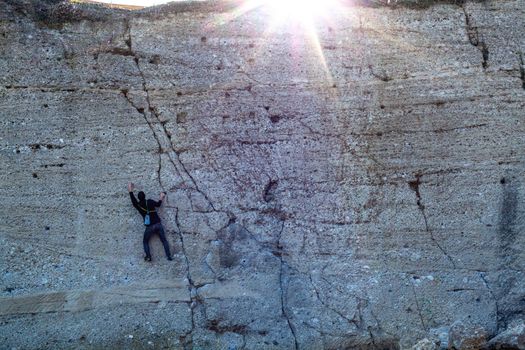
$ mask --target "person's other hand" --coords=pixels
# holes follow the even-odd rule
[[[128,185],[128,192],[133,192],[134,188],[134,185],[131,181]]]

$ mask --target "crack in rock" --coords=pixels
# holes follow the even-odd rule
[[[411,281],[411,285],[413,293],[416,306],[421,323],[424,330],[428,332],[429,329],[425,323],[419,303],[417,296],[417,295],[413,280]]]
[[[388,82],[392,80],[394,79],[388,75],[387,74],[387,73],[383,71],[379,73],[375,72],[371,64],[368,67],[371,74],[371,75],[380,80],[384,82]]]
[[[319,290],[316,287],[313,281],[312,275],[310,273],[309,278],[309,280],[311,285],[315,292],[316,296],[316,297],[321,304],[326,308],[330,310],[335,313],[350,324],[355,326],[358,330],[360,328],[360,324],[357,320],[348,318],[348,317],[344,315],[339,311],[329,305],[324,301],[321,298]],[[360,300],[358,303],[358,311],[355,316],[354,314],[354,318],[356,317],[358,312],[359,313],[359,318],[361,319]]]
[[[520,74],[520,78],[522,82],[522,89],[524,89],[525,91],[525,65],[522,52],[518,52],[519,66]]]
[[[157,133],[153,127],[153,123],[148,120],[145,111],[143,114],[151,128],[159,145],[159,154],[166,153],[170,161],[180,177],[185,180],[181,173],[184,173],[190,181],[196,191],[203,195],[203,196],[214,211],[217,211],[213,203],[206,194],[199,187],[196,181],[180,158],[179,154],[175,149],[169,132],[166,127],[166,123],[161,121],[158,113],[155,107],[152,106],[150,95],[147,85],[146,77],[140,66],[140,58],[133,49],[133,42],[131,32],[131,25],[128,19],[126,22],[126,29],[128,37],[126,44],[133,56],[136,67],[142,80],[142,90],[144,91],[149,112],[156,120],[156,124],[160,125],[161,132]],[[164,143],[167,147],[161,147]],[[182,171],[178,171],[180,166]]]
[[[429,227],[427,215],[425,210],[425,206],[423,205],[420,190],[421,180],[422,174],[420,173],[415,174],[416,179],[408,182],[411,189],[415,192],[416,198],[416,202],[424,220],[426,233],[429,233],[431,239],[434,243],[441,251],[447,258],[451,263],[454,269],[456,268],[456,264],[452,258],[439,243],[434,236],[433,232]]]
[[[478,48],[478,49],[482,55],[482,66],[484,70],[488,67],[489,51],[485,41],[484,42],[483,36],[479,34],[478,27],[473,25],[471,17],[468,13],[464,5],[461,6],[464,13],[465,19],[465,23],[467,34],[470,44]]]
[[[291,332],[294,339],[294,345],[296,350],[300,349],[299,348],[298,340],[297,339],[295,327],[293,325],[286,309],[286,298],[284,290],[284,267],[286,264],[281,254],[277,257],[280,259],[280,264],[279,281],[280,285],[281,303],[281,311],[286,320]],[[278,235],[278,247],[282,247],[281,246],[280,242],[282,233],[284,229],[285,222],[283,219],[282,224],[280,231]]]
[[[479,275],[490,295],[493,299],[495,303],[496,313],[496,334],[500,333],[499,332],[499,323],[500,315],[498,299],[497,298],[489,284],[483,272],[480,272]]]
[[[161,159],[162,151],[162,147],[160,141],[151,124],[147,117],[146,113],[144,109],[135,105],[129,95],[129,91],[125,89],[122,89],[121,92],[131,106],[135,108],[139,114],[141,114],[145,120],[153,135],[158,146],[158,159],[157,176],[158,182],[160,187],[164,190],[164,186],[163,186],[161,178],[162,162],[162,157]]]
[[[195,318],[194,309],[198,302],[199,302],[195,296],[196,288],[191,277],[190,267],[190,263],[186,251],[182,231],[179,220],[179,212],[178,208],[175,208],[175,221],[177,228],[176,232],[177,232],[181,246],[181,250],[183,254],[185,262],[186,268],[186,276],[188,280],[188,291],[190,295],[191,305],[190,303],[191,319],[192,329],[184,335],[184,349],[193,349],[193,344],[192,335],[195,329]],[[189,340],[185,339],[189,336]]]

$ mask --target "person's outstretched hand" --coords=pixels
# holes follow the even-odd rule
[[[134,188],[134,185],[131,181],[128,185],[128,192],[133,192]]]

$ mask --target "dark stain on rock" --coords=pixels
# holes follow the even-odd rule
[[[160,61],[160,56],[156,54],[152,56],[149,61],[150,64],[154,64],[156,65],[160,64],[161,60]]]
[[[394,79],[388,75],[385,71],[378,72],[374,71],[374,69],[372,65],[369,65],[368,67],[371,74],[371,75],[380,80],[384,82],[388,82],[392,80]]]
[[[272,123],[276,123],[280,121],[281,117],[278,115],[271,115],[269,118]]]
[[[124,48],[114,47],[106,50],[103,52],[115,55],[124,56],[134,56],[134,53],[128,48]]]
[[[49,150],[56,149],[61,149],[65,147],[63,145],[49,144],[30,144],[29,147],[32,151],[36,151],[39,150],[44,149],[44,148]]]
[[[410,188],[415,192],[416,196],[417,204],[420,210],[424,210],[424,206],[421,201],[420,187],[422,174],[418,173],[415,175],[416,179],[408,182]]]
[[[520,78],[522,82],[522,89],[524,89],[525,91],[525,65],[523,57],[523,55],[520,51],[518,54],[519,64],[520,74]]]
[[[481,44],[481,46],[480,50],[482,54],[482,66],[485,70],[488,67],[489,53],[488,47],[487,47],[485,42],[483,41]]]
[[[213,320],[208,321],[207,328],[210,330],[220,334],[226,333],[228,332],[240,334],[245,334],[247,330],[247,326],[245,325],[221,325],[221,324],[220,320],[213,319]]]
[[[206,36],[202,36],[200,40],[201,40],[202,43],[206,43],[207,41],[207,40]]]
[[[284,221],[293,218],[293,215],[286,212],[281,209],[277,208],[268,208],[260,211],[260,214],[267,215],[275,218],[281,221]]]
[[[178,114],[177,112],[176,122],[179,124],[185,123],[187,120],[187,112],[179,112]]]
[[[500,181],[502,188],[502,198],[497,232],[499,245],[499,254],[506,264],[513,262],[516,257],[515,242],[517,238],[519,230],[516,229],[516,223],[518,216],[518,185],[515,180],[508,177],[502,177]]]
[[[269,202],[275,200],[275,192],[278,186],[278,180],[274,180],[270,179],[268,183],[266,185],[263,192],[263,199],[265,202]]]
[[[240,243],[245,240],[248,236],[246,229],[242,226],[238,224],[233,220],[230,220],[230,224],[226,227],[218,232],[217,234],[219,241],[219,258],[220,266],[224,268],[231,268],[239,265],[241,255],[236,247]]]

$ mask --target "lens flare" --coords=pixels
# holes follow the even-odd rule
[[[307,23],[319,18],[327,18],[330,12],[335,10],[336,11],[342,7],[340,0],[247,0],[237,9],[236,14],[241,15],[256,8],[263,7],[268,10],[273,18],[274,22],[280,23],[289,21]]]
[[[279,21],[283,21],[292,20],[302,22],[308,22],[320,17],[326,17],[329,11],[334,8],[337,4],[335,0],[261,0],[264,5],[268,6],[274,17]]]

